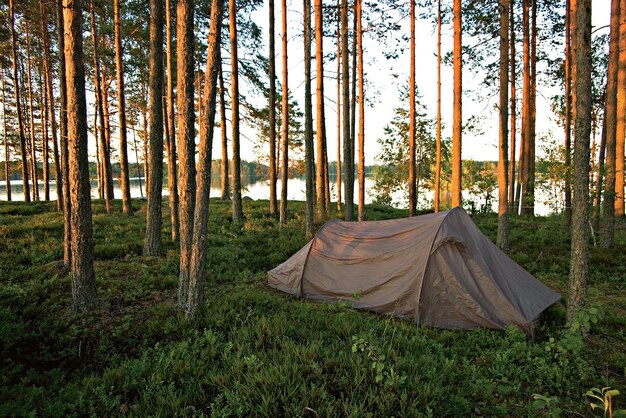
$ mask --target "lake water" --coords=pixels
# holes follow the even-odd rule
[[[269,180],[260,180],[252,182],[243,182],[242,196],[246,196],[255,200],[269,200]],[[535,211],[536,215],[545,216],[553,212],[554,197],[541,190],[537,190]],[[302,201],[306,200],[305,185],[305,180],[301,178],[293,178],[288,180],[288,200],[298,200]],[[140,198],[145,197],[145,179],[130,178],[131,198]],[[13,180],[11,184],[13,201],[24,201],[22,181]],[[423,207],[432,207],[433,192],[429,190],[420,191],[418,206]],[[374,183],[371,178],[366,178],[365,185],[366,194],[365,199],[366,204],[372,203],[374,196],[372,191]],[[400,192],[392,196],[396,207],[407,207],[406,200]],[[219,179],[215,178],[210,191],[212,197],[218,197],[222,194],[219,185]],[[6,181],[0,181],[0,201],[7,201]],[[463,199],[474,200],[476,208],[480,208],[484,201],[471,196],[464,190]],[[93,199],[98,198],[97,181],[91,180],[91,194]],[[121,190],[118,182],[114,178],[114,195],[116,199],[121,199]],[[493,193],[493,198],[490,203],[491,211],[497,211],[497,188]],[[50,194],[51,200],[56,200],[56,183],[50,182]],[[337,201],[336,182],[331,185],[331,200]],[[43,182],[38,182],[41,200],[43,200]],[[358,184],[355,180],[355,204],[358,198]],[[280,179],[277,183],[277,193],[280,197],[281,184]],[[168,189],[164,188],[163,195],[168,197]],[[344,193],[342,184],[342,194]]]

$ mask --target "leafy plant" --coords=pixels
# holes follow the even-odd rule
[[[554,396],[546,396],[538,394],[533,394],[534,401],[532,402],[531,407],[535,411],[544,411],[545,415],[555,418],[560,417],[562,412],[561,408],[558,406],[559,402],[558,397]]]
[[[407,378],[405,374],[400,374],[394,370],[394,366],[390,366],[386,363],[387,358],[384,354],[380,354],[379,350],[364,339],[353,336],[352,352],[356,353],[360,352],[365,353],[370,363],[370,368],[374,374],[374,382],[377,384],[381,384],[387,387],[397,387],[405,383]]]
[[[626,410],[621,409],[617,410],[613,410],[613,397],[619,395],[619,391],[608,387],[598,388],[594,387],[585,393],[586,396],[590,397],[595,400],[589,404],[593,411],[597,409],[604,412],[603,417],[614,418],[626,417]]]

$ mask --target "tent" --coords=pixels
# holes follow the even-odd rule
[[[419,325],[450,329],[460,328],[469,329],[480,327],[501,329],[512,323],[531,335],[534,320],[548,307],[560,299],[560,295],[544,285],[512,260],[483,235],[463,209],[458,207],[449,211],[408,218],[381,221],[347,222],[337,220],[327,222],[310,242],[285,262],[268,272],[268,285],[294,296],[322,302],[351,301],[353,307],[405,318],[412,318]]]

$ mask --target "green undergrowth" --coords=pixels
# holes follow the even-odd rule
[[[305,244],[303,202],[291,202],[287,225],[280,228],[276,219],[267,215],[267,201],[244,202],[245,223],[234,225],[230,220],[230,203],[211,200],[206,295],[206,303],[196,319],[188,323],[176,308],[178,247],[170,242],[169,211],[164,205],[163,258],[149,258],[141,256],[145,223],[145,202],[133,201],[136,216],[106,215],[101,201],[94,202],[95,269],[101,308],[92,314],[78,315],[71,311],[70,277],[62,263],[63,221],[53,203],[0,203],[0,416],[357,416],[535,416],[549,413],[533,408],[534,394],[557,402],[564,415],[594,416],[584,392],[596,386],[626,390],[626,293],[626,231],[619,221],[615,250],[591,249],[589,297],[591,307],[579,321],[589,332],[585,338],[564,328],[565,306],[560,303],[547,310],[532,341],[516,329],[459,331],[416,328],[413,323],[351,309],[343,304],[327,305],[298,300],[266,287],[266,271],[281,263]],[[569,232],[560,216],[534,219],[511,217],[511,257],[544,282],[565,295],[569,265]],[[368,219],[387,219],[405,216],[405,212],[382,206],[367,207]],[[479,215],[474,218],[481,230],[492,239],[496,238],[496,215]],[[614,404],[623,408],[626,402],[617,396]]]

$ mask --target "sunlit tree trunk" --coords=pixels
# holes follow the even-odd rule
[[[341,10],[340,0],[337,0],[337,60],[337,169],[336,173],[337,205],[337,210],[338,214],[341,213],[342,191],[342,176],[341,169],[342,171],[341,156],[341,136],[342,132],[341,117],[342,96],[341,89],[341,65],[342,61],[341,42],[341,19],[339,11]]]
[[[49,110],[48,97],[40,74],[39,81],[39,90],[41,93],[42,97],[40,97],[40,118],[42,137],[42,155],[43,170],[44,201],[50,201],[50,189],[49,185],[50,181],[49,174],[50,173],[49,166],[49,147],[48,124],[48,112]]]
[[[572,73],[571,34],[571,26],[570,22],[571,18],[570,0],[566,0],[565,29],[565,119],[564,123],[565,127],[565,148],[564,152],[565,166],[565,215],[567,224],[571,226],[572,210],[571,172],[571,136],[572,114],[572,95],[571,91],[572,83]]]
[[[515,0],[510,0],[509,11],[509,37],[510,59],[510,142],[509,152],[510,150],[508,185],[509,193],[508,200],[510,212],[517,213],[516,197],[515,192],[515,164],[516,160],[515,156],[516,146],[516,93],[516,51],[515,44],[516,40],[515,33],[515,26],[514,12]]]
[[[320,220],[324,215],[320,205],[324,204],[323,193],[320,195],[320,187],[324,187],[319,180],[324,178],[319,168],[323,166],[321,151],[321,141],[319,130],[317,140],[318,148],[317,197],[315,198],[314,174],[315,170],[314,162],[313,125],[312,119],[311,80],[311,4],[310,0],[304,0],[303,20],[304,30],[304,89],[305,93],[304,102],[304,120],[305,154],[306,194],[306,234],[309,239],[313,236],[313,221],[314,203],[317,199],[317,215]],[[317,28],[318,0],[315,0],[316,30]],[[321,58],[321,54],[317,54],[316,58],[319,62]],[[316,44],[319,40],[317,38],[317,29],[316,32]],[[317,100],[320,101],[319,90]],[[317,76],[319,80],[320,75],[318,72]],[[318,108],[318,119],[319,117],[319,106]],[[318,120],[318,128],[320,127]]]
[[[119,146],[121,178],[122,204],[122,212],[128,215],[132,215],[130,192],[129,169],[127,147],[127,131],[125,94],[124,77],[123,60],[121,38],[121,22],[120,0],[114,0],[114,21],[115,43],[116,69],[118,108],[119,134]]]
[[[269,92],[269,99],[268,104],[269,116],[269,160],[270,182],[270,208],[269,206],[270,215],[276,216],[278,212],[276,185],[277,184],[276,127],[276,77],[275,58],[276,54],[275,49],[275,13],[274,0],[269,0]]]
[[[72,210],[71,205],[69,175],[69,154],[67,112],[67,95],[65,61],[64,57],[60,57],[59,62],[59,82],[60,104],[59,122],[60,126],[60,152],[62,171],[63,190],[64,236],[64,264],[67,268],[71,266],[71,216]],[[65,51],[64,22],[62,1],[57,1],[57,29],[58,47],[60,51]]]
[[[437,23],[437,105],[436,128],[436,154],[435,179],[434,212],[440,212],[441,188],[441,0],[438,0]]]
[[[535,197],[534,193],[535,187],[535,161],[536,147],[535,143],[536,135],[536,74],[537,52],[537,0],[531,0],[532,4],[531,34],[530,57],[530,95],[528,129],[529,129],[528,138],[528,175],[526,191],[527,195],[526,213],[531,216],[534,216]]]
[[[462,168],[461,157],[462,137],[462,37],[462,28],[461,19],[462,15],[461,8],[461,0],[454,0],[454,6],[453,10],[454,18],[454,37],[453,58],[454,84],[453,107],[452,157],[452,207],[460,206],[462,202],[461,192],[462,188],[461,184]]]
[[[67,88],[67,113],[70,174],[69,178],[71,202],[71,264],[73,307],[76,312],[87,312],[96,308],[99,303],[95,285],[95,275],[93,265],[93,241],[91,203],[87,146],[87,118],[83,56],[82,23],[82,7],[80,0],[63,0],[63,8],[65,47],[64,51]]]
[[[408,211],[410,216],[416,216],[416,205],[417,201],[416,194],[416,134],[415,97],[415,91],[416,87],[415,74],[416,69],[415,66],[415,0],[410,0],[410,26],[411,30],[410,39],[410,66],[409,89],[409,168],[408,173],[409,205]],[[438,193],[436,193],[438,199]]]
[[[318,220],[323,220],[326,215],[326,194],[324,165],[324,142],[326,133],[325,130],[324,105],[323,62],[324,58],[323,51],[323,17],[322,0],[314,0],[315,25],[316,61],[316,127],[317,159],[316,180],[315,184],[316,190],[316,216]]]
[[[4,67],[0,67],[0,79],[2,83],[2,98],[3,120],[4,158],[5,177],[6,185],[7,201],[12,201],[11,171],[10,164],[10,155],[8,142],[7,117],[6,99],[5,88],[5,80]]]
[[[349,74],[349,62],[350,56],[348,46],[348,0],[342,0],[341,7],[341,33],[342,55],[342,92],[343,114],[343,154],[344,169],[345,215],[345,220],[351,221],[353,216],[353,197],[354,179],[353,160],[350,148],[351,143],[350,120],[350,116],[349,85],[350,81]]]
[[[17,43],[17,35],[15,29],[15,21],[13,0],[9,0],[9,8],[10,24],[12,48],[12,59],[13,81],[15,95],[15,99],[18,121],[18,127],[20,142],[20,149],[22,162],[21,167],[21,171],[24,195],[25,202],[31,202],[28,168],[24,122],[21,105],[20,92],[20,87],[18,72]]]
[[[35,202],[39,200],[38,174],[37,167],[36,138],[34,116],[33,95],[32,74],[31,57],[30,34],[30,29],[28,23],[25,24],[27,69],[27,80],[28,102],[28,107],[30,126],[29,132],[30,136],[31,176],[33,182],[32,189],[32,197]]]
[[[177,128],[177,133],[179,165],[179,207],[180,258],[178,296],[178,305],[180,309],[186,310],[189,287],[190,256],[192,245],[193,219],[195,206],[196,175],[195,162],[194,124],[195,120],[194,107],[194,88],[193,84],[194,64],[194,0],[178,0],[176,10],[177,26],[176,30],[177,82],[177,109],[178,113]]]
[[[588,206],[589,196],[588,192],[589,172],[589,146],[591,130],[591,113],[592,109],[591,96],[591,0],[571,0],[571,11],[575,16],[574,42],[576,46],[573,57],[575,61],[574,94],[573,98],[575,109],[575,136],[573,166],[573,201],[570,276],[567,308],[567,322],[570,326],[575,319],[577,312],[586,304],[586,291],[588,271],[589,248],[589,232],[588,225],[589,219]]]
[[[602,228],[602,247],[607,248],[612,247],[614,243],[614,214],[615,192],[616,137],[617,107],[617,91],[619,56],[619,44],[620,0],[611,0],[611,12],[609,42],[608,69],[605,97],[605,111],[603,135],[606,142],[606,174],[603,205],[604,209],[604,218]],[[601,189],[598,189],[598,199],[597,206],[600,206]],[[599,178],[603,172],[599,171]],[[604,153],[601,148],[600,153]]]
[[[624,217],[625,212],[624,189],[624,154],[625,150],[624,146],[626,129],[626,122],[625,118],[626,112],[626,0],[620,1],[619,48],[619,63],[617,87],[617,115],[619,116],[617,120],[616,134],[615,189],[616,194],[615,201],[615,209],[614,216],[619,217]]]
[[[185,313],[188,318],[194,317],[197,311],[204,303],[204,275],[206,264],[208,240],[208,227],[213,138],[217,88],[217,76],[220,65],[219,59],[220,38],[223,9],[223,0],[212,0],[210,22],[210,29],[208,39],[208,48],[203,103],[200,118],[198,169],[196,177],[196,195],[193,226],[192,248],[191,252],[189,290],[185,309]]]
[[[364,81],[363,58],[363,39],[362,16],[362,0],[356,0],[357,30],[358,67],[359,79],[359,141],[359,165],[358,169],[359,193],[358,220],[365,221],[365,177],[364,138],[365,134],[364,115]]]
[[[230,186],[229,169],[228,146],[226,123],[227,123],[226,116],[225,93],[221,59],[220,61],[218,74],[219,80],[220,110],[221,141],[221,200],[230,200]]]
[[[162,229],[162,186],[163,164],[163,111],[162,107],[163,87],[163,22],[164,14],[162,0],[150,0],[150,47],[149,68],[150,100],[149,109],[150,113],[149,140],[149,155],[148,160],[150,177],[147,186],[147,193],[148,199],[146,213],[146,235],[144,245],[144,256],[161,256],[162,248],[161,235]]]
[[[232,142],[233,150],[232,154],[233,164],[233,192],[232,207],[233,213],[232,217],[234,222],[243,222],[243,214],[241,190],[241,177],[239,115],[239,89],[237,36],[236,7],[235,0],[229,0],[230,35],[231,55],[231,63],[232,67],[231,76],[231,84],[232,116],[231,120],[232,130]],[[286,96],[286,84],[285,86],[285,98]],[[285,183],[282,188],[286,188]],[[281,208],[283,203],[281,200]]]
[[[506,252],[509,247],[509,237],[507,189],[508,183],[508,102],[509,66],[509,4],[508,0],[500,0],[500,89],[499,114],[500,118],[499,123],[499,150],[498,173],[498,218],[497,245]]]
[[[288,154],[289,134],[288,93],[289,95],[288,82],[288,69],[287,65],[288,61],[287,50],[287,5],[286,0],[282,0],[282,73],[283,77],[282,86],[282,156],[281,185],[281,191],[280,212],[279,221],[281,225],[285,225],[287,220],[286,218],[287,212],[287,193],[288,171]]]
[[[175,15],[175,10],[172,15],[172,7],[171,0],[166,0],[165,4],[166,34],[166,51],[167,81],[166,104],[168,117],[167,122],[169,129],[169,134],[166,139],[167,149],[168,183],[169,201],[171,225],[171,236],[173,242],[179,239],[179,201],[178,184],[177,161],[176,132],[174,102],[174,53],[172,43],[172,26]]]
[[[99,139],[101,163],[102,171],[103,187],[105,194],[105,209],[108,214],[112,213],[112,203],[113,197],[112,190],[112,179],[110,157],[110,153],[107,144],[105,130],[103,103],[103,95],[100,82],[101,78],[100,69],[100,63],[98,55],[99,44],[95,18],[95,9],[94,0],[90,0],[91,27],[93,47],[94,76],[95,94],[95,98],[98,109],[99,119],[99,130],[97,135]]]
[[[519,199],[521,203],[520,214],[528,214],[528,205],[529,169],[530,152],[531,96],[531,57],[530,34],[530,2],[533,0],[523,0],[523,89],[522,112],[522,126],[520,150],[520,195]]]

